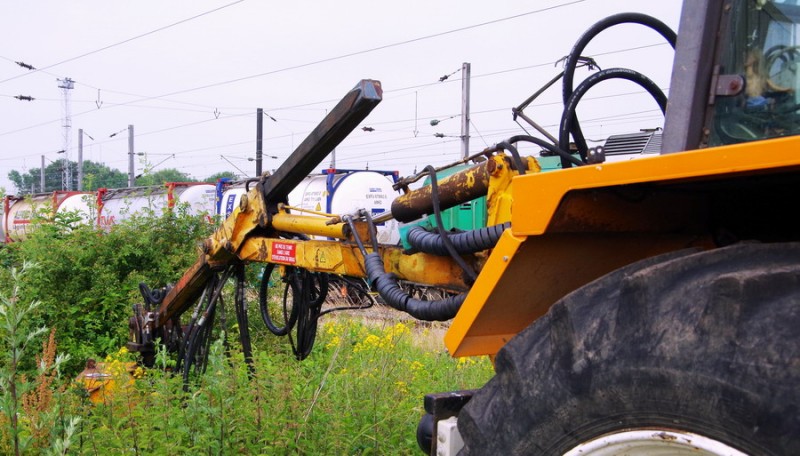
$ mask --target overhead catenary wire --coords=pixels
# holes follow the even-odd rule
[[[131,102],[113,103],[105,103],[104,108],[123,106],[123,107],[139,107],[143,109],[155,109],[194,112],[206,112],[213,109],[240,110],[252,111],[256,107],[228,106],[219,106],[166,99],[162,97],[155,97],[105,89],[106,92],[121,94],[140,98]],[[548,68],[552,66],[552,62],[547,62],[471,75],[473,80],[519,71],[540,68]],[[662,42],[596,53],[591,54],[597,57],[669,45]],[[295,110],[311,106],[328,104],[338,101],[337,99],[326,99],[302,104],[277,107],[271,109],[272,111]],[[142,101],[152,101],[155,100],[186,105],[204,109],[173,108],[161,106],[140,106],[136,104]],[[436,86],[440,82],[433,82],[407,86],[400,88],[384,90],[384,95],[402,92],[414,89],[427,88]],[[37,101],[44,101],[60,103],[64,101],[57,98],[36,98]],[[73,100],[72,103],[96,103],[96,100]],[[75,115],[73,117],[95,112],[95,108]],[[96,87],[76,81],[76,85],[84,85],[97,89]],[[446,80],[445,83],[460,82],[460,80]],[[2,133],[0,135],[21,131],[25,129]],[[47,123],[60,121],[62,119],[55,119]],[[38,124],[32,127],[42,126],[44,124]],[[1,96],[14,97],[11,95],[0,95]],[[388,100],[393,97],[384,97]],[[54,73],[47,73],[56,76]]]
[[[234,83],[325,63],[414,43],[503,22],[549,11],[583,2],[587,0],[576,0],[569,2],[526,12],[493,20],[414,38],[332,57],[317,60],[283,68],[255,74],[239,77],[218,82],[172,92],[155,96],[147,96],[139,98],[130,102],[118,104],[117,106],[124,106],[131,103],[160,99],[176,95]],[[154,33],[226,7],[245,1],[239,0],[232,3],[216,9],[155,30],[106,47],[41,68],[40,71],[99,52]],[[0,84],[22,76],[21,75],[1,81]],[[327,100],[324,102],[337,101],[339,100]]]
[[[234,83],[242,81],[307,67],[383,50],[406,45],[469,30],[525,17],[584,2],[585,0],[576,0],[548,7],[538,9],[514,15],[436,33],[400,41],[392,43],[330,57],[255,74],[203,85],[192,88],[176,91],[161,95],[164,97],[176,95]]]
[[[188,128],[194,125],[202,124],[206,122],[210,122],[211,119],[202,121],[189,123],[181,123],[181,124],[165,128],[154,131],[140,133],[139,136],[142,136],[146,134],[155,134],[168,131],[177,130],[183,128]],[[340,153],[344,154],[350,146],[345,145],[341,148]],[[486,77],[493,74],[500,74],[503,72],[494,72],[492,73],[487,73]],[[371,143],[363,143],[358,146],[362,147],[369,147],[366,145]],[[385,140],[381,142],[390,143],[396,140]],[[502,108],[495,111],[501,111],[506,108]],[[585,100],[589,100],[591,98],[587,96]],[[397,123],[403,121],[389,121]],[[297,132],[295,133],[299,135],[303,133]],[[310,106],[310,104],[306,104],[303,106]],[[387,154],[387,152],[382,152],[383,154]],[[249,143],[245,141],[243,144]],[[508,71],[513,71],[511,70],[505,70]],[[377,123],[373,125],[378,125]],[[496,110],[492,110],[493,112]],[[395,90],[391,91],[394,92]]]
[[[31,74],[42,71],[98,53],[162,31],[193,20],[216,12],[234,5],[244,2],[246,0],[238,0],[199,14],[190,17],[126,39],[67,59],[51,64],[46,65],[40,68],[15,76],[0,81],[0,84]]]
[[[473,80],[516,71],[520,71],[528,69],[550,67],[553,62],[547,62],[501,70],[471,76]],[[317,101],[291,105],[268,108],[269,111],[274,112],[297,109],[333,103],[339,99],[326,99]],[[60,117],[48,121],[0,133],[0,137],[21,132],[63,121]],[[666,45],[666,43],[651,44],[597,53],[593,55],[607,55],[621,53],[653,47]],[[126,102],[110,104],[104,108],[131,107],[140,102],[160,99],[164,96],[152,96]],[[421,84],[402,88],[384,90],[385,94],[401,92],[406,90],[435,85],[439,83]],[[73,119],[98,111],[95,108],[72,114]],[[222,109],[237,110],[235,109],[250,110],[255,108],[244,108],[222,107]],[[560,101],[546,104],[538,104],[534,106],[558,105]],[[61,102],[61,99],[48,99],[46,101]],[[425,117],[418,120],[429,120],[435,117]],[[482,112],[473,112],[473,116]],[[162,107],[159,109],[176,109]],[[597,99],[593,97],[585,100]],[[211,105],[205,107],[211,109]],[[372,125],[385,123],[381,122]]]

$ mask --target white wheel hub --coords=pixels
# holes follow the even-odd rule
[[[605,435],[581,444],[564,454],[564,456],[615,456],[619,455],[632,456],[652,456],[664,455],[677,456],[686,455],[699,456],[703,455],[714,456],[747,456],[747,455],[725,444],[713,439],[684,431],[653,429],[623,431]]]

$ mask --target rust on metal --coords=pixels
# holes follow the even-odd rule
[[[490,160],[461,171],[438,181],[440,209],[444,210],[485,195],[489,187],[490,173],[487,168],[488,163],[493,162]],[[391,211],[394,218],[401,222],[409,222],[417,219],[424,215],[433,213],[432,194],[432,187],[428,185],[419,189],[413,190],[395,199],[392,204]]]

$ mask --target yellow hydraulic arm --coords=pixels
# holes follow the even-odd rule
[[[389,305],[424,320],[446,320],[452,318],[460,307],[472,282],[486,260],[486,255],[409,252],[398,246],[378,245],[373,224],[367,213],[324,217],[293,214],[286,206],[288,193],[324,159],[328,154],[381,100],[380,82],[364,80],[349,92],[275,173],[250,181],[239,205],[215,233],[204,241],[199,259],[173,286],[154,290],[142,286],[145,305],[137,305],[130,322],[131,338],[128,349],[141,352],[147,363],[154,353],[154,342],[158,339],[172,349],[185,351],[186,363],[192,362],[192,341],[203,336],[191,334],[213,316],[216,301],[226,280],[233,276],[243,284],[243,264],[253,262],[276,264],[287,271],[305,271],[305,287],[314,289],[310,293],[319,293],[325,274],[367,278]],[[490,223],[496,224],[476,240],[458,241],[472,249],[471,254],[484,251],[496,242],[510,218],[510,180],[522,168],[538,172],[538,164],[531,158],[512,160],[508,157],[487,151],[486,158],[480,164],[442,180],[436,194],[442,198],[436,210],[442,210],[483,195],[489,194]],[[392,215],[403,223],[433,211],[430,186],[420,190],[410,191],[396,200],[392,208]],[[398,285],[398,279],[450,291],[451,295],[439,301],[419,301],[405,294]],[[194,307],[195,311],[186,328],[179,318]],[[237,306],[244,308],[242,291],[237,289]],[[298,295],[304,286],[296,285],[294,290]]]

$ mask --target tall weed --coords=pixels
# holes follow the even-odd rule
[[[25,264],[21,271],[13,268],[9,271],[10,290],[0,290],[0,342],[4,356],[0,362],[0,408],[3,414],[2,439],[0,446],[6,454],[20,455],[29,449],[42,453],[65,454],[69,448],[79,419],[67,415],[59,402],[54,399],[55,389],[60,376],[60,367],[68,360],[68,356],[56,355],[55,329],[50,331],[50,337],[44,342],[42,354],[36,357],[35,377],[31,380],[22,367],[30,346],[38,337],[48,331],[44,326],[32,326],[30,316],[41,303],[35,300],[29,301],[22,295],[20,285],[23,276],[35,267]]]

